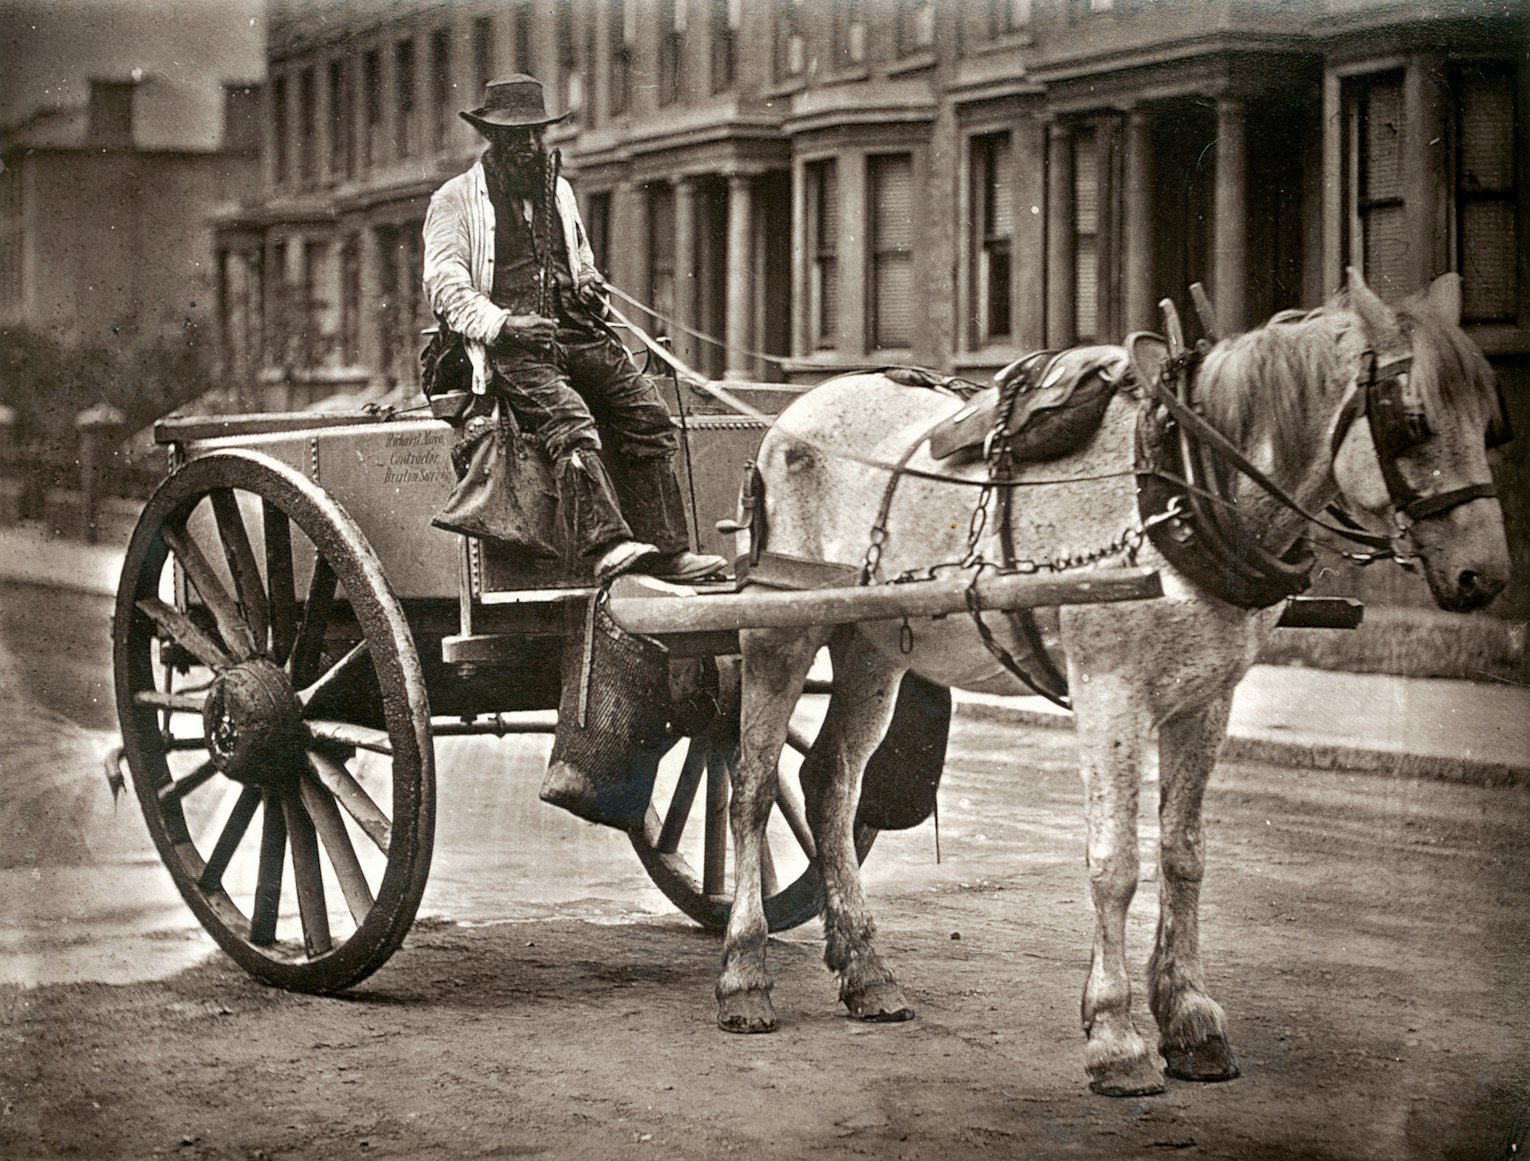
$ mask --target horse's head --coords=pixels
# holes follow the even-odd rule
[[[1446,610],[1466,612],[1485,606],[1502,590],[1508,578],[1509,558],[1501,508],[1493,490],[1486,449],[1500,434],[1502,404],[1490,365],[1460,329],[1461,296],[1459,275],[1447,274],[1391,311],[1352,268],[1349,273],[1348,301],[1363,330],[1368,349],[1357,383],[1356,412],[1363,401],[1365,421],[1351,423],[1333,458],[1335,479],[1350,504],[1377,514],[1387,514],[1420,557],[1435,601]]]

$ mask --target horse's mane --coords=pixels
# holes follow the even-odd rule
[[[1271,440],[1277,466],[1294,467],[1313,447],[1312,417],[1323,413],[1319,406],[1340,385],[1349,383],[1360,369],[1359,359],[1368,345],[1363,329],[1346,293],[1342,291],[1322,306],[1308,311],[1281,311],[1259,328],[1216,345],[1206,357],[1199,373],[1197,400],[1207,420],[1244,448],[1258,431]],[[1487,406],[1493,374],[1485,359],[1457,326],[1450,325],[1432,309],[1421,291],[1404,299],[1393,308],[1400,327],[1411,336],[1415,358],[1415,377],[1421,388],[1446,406]]]
[[[1331,396],[1336,380],[1346,382],[1354,376],[1365,341],[1358,320],[1341,296],[1311,311],[1290,310],[1278,313],[1261,327],[1217,344],[1208,353],[1198,373],[1196,397],[1207,421],[1244,448],[1258,432],[1271,441],[1277,467],[1293,467],[1309,455],[1313,442],[1313,416],[1323,413],[1318,405]]]

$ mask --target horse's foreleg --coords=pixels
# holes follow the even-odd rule
[[[1199,950],[1198,914],[1204,866],[1204,846],[1201,821],[1204,792],[1223,743],[1230,706],[1230,694],[1164,724],[1160,732],[1160,911],[1155,946],[1148,968],[1151,1007],[1160,1029],[1160,1046],[1169,1076],[1200,1081],[1226,1081],[1240,1074],[1229,1044],[1224,1011],[1206,994]]]
[[[848,626],[830,638],[835,690],[808,767],[810,782],[805,788],[809,826],[814,838],[825,890],[825,962],[838,978],[840,998],[852,1016],[866,1021],[892,1022],[910,1019],[914,1013],[873,947],[875,926],[866,906],[854,844],[854,821],[864,767],[885,733],[895,707],[902,669],[888,661]]]
[[[1087,1037],[1086,1062],[1092,1091],[1111,1096],[1143,1095],[1164,1091],[1163,1077],[1131,1018],[1131,988],[1125,957],[1125,922],[1138,883],[1137,822],[1140,759],[1147,739],[1147,713],[1135,703],[1130,686],[1107,676],[1070,674],[1086,801],[1087,858],[1096,922],[1090,971],[1082,1002],[1082,1022]]]
[[[746,630],[741,633],[742,664],[740,758],[733,772],[730,823],[734,844],[735,894],[725,934],[723,964],[716,988],[719,1027],[730,1032],[750,1033],[774,1031],[776,1023],[770,997],[772,983],[765,960],[769,928],[764,914],[762,890],[762,852],[765,830],[777,791],[777,766],[790,718],[815,655],[827,633],[790,630]]]

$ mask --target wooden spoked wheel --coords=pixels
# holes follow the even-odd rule
[[[141,515],[128,547],[113,618],[115,687],[126,757],[149,830],[180,892],[207,931],[247,972],[267,983],[304,992],[329,992],[354,984],[380,967],[406,936],[426,884],[432,849],[435,799],[433,753],[425,682],[408,624],[374,552],[353,520],[322,489],[295,470],[258,452],[226,449],[192,460],[162,483]]]
[[[739,758],[736,729],[688,738],[662,765],[644,827],[630,833],[632,844],[654,883],[683,913],[707,928],[724,930],[732,904],[731,836],[728,820],[731,772]],[[769,930],[782,931],[801,925],[821,913],[824,900],[814,844],[806,819],[800,773],[826,708],[829,682],[815,670],[794,715],[780,765],[776,802],[767,831],[762,887]],[[855,839],[858,856],[864,860],[879,832],[857,823]]]

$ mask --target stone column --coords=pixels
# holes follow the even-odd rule
[[[735,175],[729,178],[728,197],[728,215],[726,339],[727,347],[725,377],[733,379],[746,379],[752,376],[752,363],[747,351],[750,345],[753,310],[752,199],[752,179],[746,175]]]
[[[1130,111],[1127,121],[1125,156],[1124,225],[1125,332],[1156,329],[1152,295],[1153,255],[1153,233],[1151,171],[1151,120],[1146,111],[1139,108]]]
[[[684,328],[697,329],[697,310],[696,189],[693,179],[681,178],[674,183],[674,308],[677,325],[673,335],[675,352],[684,361],[694,366],[697,359],[696,340]]]
[[[1247,327],[1246,285],[1248,277],[1247,164],[1246,118],[1243,102],[1221,97],[1217,103],[1217,141],[1215,155],[1213,298],[1219,326],[1224,335],[1239,333]]]
[[[1076,274],[1074,267],[1074,174],[1072,133],[1068,126],[1054,122],[1048,128],[1048,171],[1046,220],[1047,285],[1046,344],[1053,347],[1070,347],[1075,341],[1074,297]]]
[[[375,378],[382,363],[382,344],[380,304],[385,294],[391,293],[391,288],[382,287],[379,242],[375,228],[364,224],[358,232],[358,291],[356,323],[360,365],[371,369]]]

